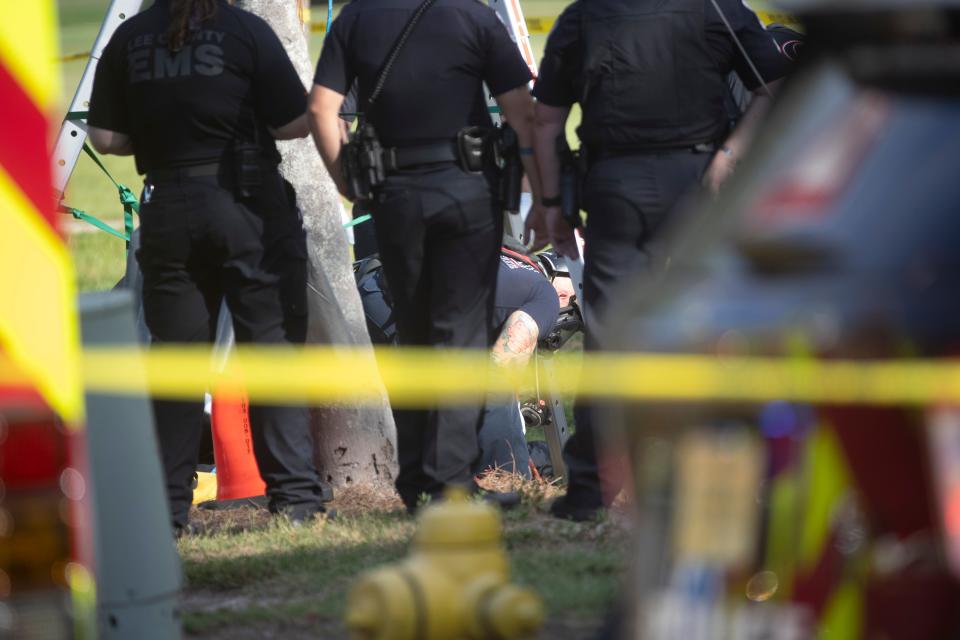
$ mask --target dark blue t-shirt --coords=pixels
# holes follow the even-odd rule
[[[499,332],[507,318],[515,311],[522,310],[533,318],[539,328],[539,337],[544,337],[551,331],[559,315],[559,301],[556,291],[542,272],[525,262],[502,254],[495,294],[494,327]],[[375,344],[395,344],[396,330],[392,304],[382,270],[378,265],[376,269],[364,270],[365,274],[359,278],[358,286],[371,338]]]
[[[499,331],[506,320],[514,311],[522,310],[533,318],[539,328],[539,337],[545,337],[552,329],[559,315],[559,301],[557,293],[549,281],[539,270],[523,261],[506,255],[501,255],[495,298],[494,325]]]

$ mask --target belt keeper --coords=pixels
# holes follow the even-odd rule
[[[388,148],[382,150],[382,158],[384,169],[387,171],[397,171],[398,169],[396,154],[396,148]]]

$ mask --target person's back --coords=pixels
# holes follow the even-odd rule
[[[100,100],[127,114],[148,114],[137,118],[124,117],[120,125],[133,142],[139,172],[227,161],[237,143],[258,144],[263,158],[276,165],[280,159],[273,140],[265,126],[283,126],[303,113],[303,101],[284,100],[285,90],[296,77],[281,48],[258,45],[258,41],[276,41],[276,36],[262,19],[222,1],[214,2],[215,13],[196,30],[183,30],[183,43],[171,43],[171,32],[177,32],[176,25],[171,25],[170,0],[158,0],[154,5],[123,23],[109,43],[101,63],[109,67],[114,86],[97,88],[115,100]],[[112,113],[109,119],[117,126]]]
[[[354,0],[332,24],[317,66],[309,107],[315,143],[340,192],[351,199],[362,197],[372,216],[383,269],[393,297],[399,344],[459,349],[491,347],[493,299],[503,219],[496,181],[498,169],[480,128],[493,128],[484,102],[483,85],[487,85],[516,134],[519,150],[532,144],[533,103],[526,87],[531,74],[509,34],[492,9],[475,0]],[[418,508],[421,495],[441,496],[445,486],[456,484],[476,490],[471,468],[479,453],[476,429],[483,407],[479,404],[414,411],[395,411],[398,436],[398,491],[411,513]],[[364,146],[342,147],[341,107],[356,80]],[[531,153],[519,157],[536,190],[540,185]],[[358,188],[357,175],[370,160],[384,171],[366,171],[370,189]],[[348,180],[342,171],[344,156],[352,177]],[[504,499],[516,503],[516,494]],[[378,137],[382,152],[372,140]]]
[[[581,3],[581,34],[584,56],[578,81],[583,117],[578,132],[585,145],[609,148],[672,148],[717,141],[726,134],[726,124],[721,116],[725,91],[724,74],[720,71],[721,63],[715,61],[706,36],[705,3],[700,0],[599,0]]]
[[[230,308],[237,343],[303,345],[307,333],[305,236],[291,186],[280,177],[275,140],[302,137],[307,134],[304,87],[278,38],[263,20],[231,6],[226,0],[159,0],[148,10],[131,18],[113,35],[96,70],[88,120],[90,141],[99,152],[135,156],[140,170],[146,174],[140,212],[140,246],[135,255],[141,268],[144,318],[154,344],[210,343],[213,339],[222,301]],[[254,453],[267,490],[270,511],[304,522],[324,511],[322,492],[312,458],[312,439],[305,407],[249,404]],[[189,516],[204,413],[202,397],[179,400],[153,399],[156,430],[164,465],[172,525],[178,535],[192,531]]]
[[[484,96],[483,83],[487,82],[493,94],[497,95],[527,81],[514,72],[517,51],[494,13],[476,0],[441,0],[425,12],[401,52],[372,110],[364,115],[375,127],[384,145],[402,147],[453,139],[460,130],[469,126],[492,127]],[[420,0],[354,0],[343,9],[324,47],[316,75],[327,85],[346,93],[356,78],[359,88],[358,111],[364,112],[385,60],[404,27],[420,4]],[[341,56],[349,56],[352,77],[342,77]]]
[[[551,243],[562,255],[579,255],[573,230],[559,212],[560,162],[556,147],[573,104],[579,103],[583,111],[579,132],[586,163],[580,207],[587,212],[583,281],[587,350],[597,350],[608,332],[604,322],[611,303],[630,278],[663,262],[655,250],[658,238],[680,202],[703,183],[715,190],[732,173],[737,158],[749,141],[749,127],[741,126],[729,135],[726,76],[733,69],[749,90],[761,90],[784,74],[789,64],[755,15],[742,0],[577,0],[566,8],[549,36],[534,93],[537,98],[536,153],[545,193],[543,218],[531,224],[549,229]],[[569,475],[568,494],[551,507],[554,515],[589,520],[603,503],[589,406],[579,401],[575,408],[577,430],[565,448]],[[767,99],[754,102],[764,108]]]

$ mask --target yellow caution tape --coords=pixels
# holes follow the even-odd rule
[[[527,32],[531,35],[542,35],[549,34],[556,22],[556,17],[526,17]],[[793,16],[784,13],[766,12],[759,11],[756,15],[766,24],[776,23],[791,26],[797,26],[797,21]],[[89,58],[92,53],[88,51],[61,56],[59,62],[70,62]],[[315,33],[326,33],[326,21],[308,21],[310,32]]]
[[[83,356],[83,377],[89,393],[141,394],[148,390],[154,396],[170,398],[197,398],[216,383],[217,388],[243,387],[254,401],[327,403],[379,402],[385,386],[395,407],[462,403],[476,398],[485,391],[510,393],[517,384],[534,386],[533,367],[514,374],[491,370],[487,353],[476,351],[444,351],[428,349],[378,349],[375,361],[367,350],[332,347],[282,348],[244,346],[232,354],[228,370],[219,375],[211,371],[209,349],[157,347],[148,350],[111,348],[88,349]],[[564,395],[631,401],[731,401],[758,402],[781,400],[805,402],[886,405],[917,405],[960,401],[960,362],[943,360],[822,361],[782,358],[748,358],[690,355],[637,354],[574,354],[554,356],[555,390]],[[0,385],[5,369],[0,365]]]
[[[778,12],[757,11],[756,13],[760,19],[765,25],[774,24],[779,24],[794,28],[797,28],[800,24],[795,16],[786,13]]]
[[[86,51],[88,52],[83,52],[65,55],[59,58],[59,62],[68,62],[86,59],[90,57],[91,53],[90,51]]]
[[[525,17],[525,21],[527,26],[527,30],[530,35],[544,35],[549,33],[556,22],[556,17],[551,17],[539,16],[537,17]],[[797,23],[796,18],[784,13],[758,11],[756,15],[766,24],[776,23],[791,26]],[[323,21],[310,22],[310,31],[314,33],[325,33],[327,24]]]

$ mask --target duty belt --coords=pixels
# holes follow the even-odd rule
[[[715,142],[709,142],[690,145],[668,146],[654,146],[619,148],[589,148],[587,155],[590,163],[605,159],[629,156],[648,155],[676,152],[705,153],[714,153],[719,150],[721,145]]]
[[[447,141],[428,145],[387,148],[383,150],[384,169],[389,172],[412,167],[424,165],[450,162],[459,163],[460,159],[455,141]]]
[[[220,175],[221,163],[208,163],[206,164],[195,165],[180,167],[176,167],[148,170],[146,176],[147,182],[152,183],[171,181],[184,178],[208,177]]]

